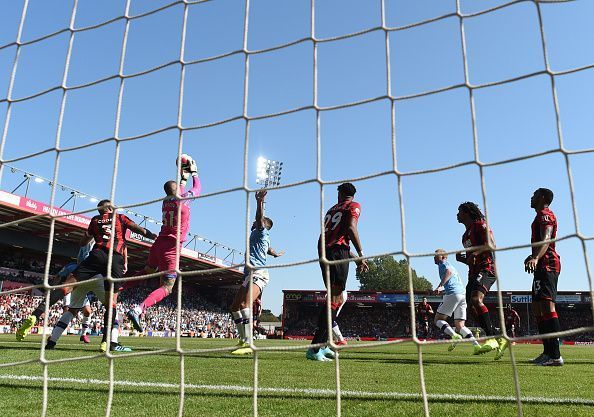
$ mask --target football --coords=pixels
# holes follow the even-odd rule
[[[191,163],[193,162],[193,158],[190,155],[186,154],[182,154],[179,159],[180,160],[176,159],[176,166],[178,163],[178,161],[181,161],[181,169],[184,171],[189,172]]]

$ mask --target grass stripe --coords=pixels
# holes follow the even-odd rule
[[[427,394],[429,400],[453,401],[500,402],[516,402],[516,398],[511,396],[466,395],[460,394],[431,394]],[[346,390],[341,390],[342,397],[378,399],[422,399],[422,394],[394,392],[377,392]],[[334,397],[337,391],[330,389],[296,388],[261,387],[257,390],[261,393],[290,394],[302,394],[316,396]],[[579,398],[567,398],[533,397],[522,397],[522,403],[548,404],[594,405],[594,400]],[[237,385],[217,385],[185,384],[185,390],[203,390],[223,392],[252,392],[254,387]],[[114,382],[115,386],[177,389],[181,388],[179,384],[119,380]],[[87,385],[109,385],[109,380],[49,377],[48,382],[54,382]],[[43,376],[15,375],[0,375],[0,380],[36,382],[43,382]]]

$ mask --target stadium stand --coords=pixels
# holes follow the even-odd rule
[[[411,337],[409,295],[403,292],[365,292],[353,291],[348,293],[348,299],[340,314],[341,331],[346,338],[362,340],[386,340]],[[283,319],[284,339],[303,339],[310,338],[316,326],[319,306],[325,303],[325,292],[312,291],[284,290]],[[588,293],[560,291],[558,297],[558,311],[563,315],[562,330],[592,326],[592,318],[589,313],[591,300]],[[530,308],[531,294],[527,291],[504,292],[504,304],[510,304],[520,315],[520,328],[516,336],[534,335],[538,333]],[[418,293],[414,300],[415,304],[421,301],[422,297],[426,295],[435,312],[442,297]],[[594,340],[594,333],[585,333],[564,337],[565,342]],[[485,299],[492,313],[496,314],[496,302],[494,294]],[[440,339],[444,336],[431,326],[432,336]],[[469,324],[474,326],[471,318]]]

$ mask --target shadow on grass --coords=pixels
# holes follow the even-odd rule
[[[31,351],[39,351],[40,349],[40,345],[24,345],[22,346],[17,346],[19,347],[11,346],[0,346],[0,350],[5,350],[22,351],[26,350]]]

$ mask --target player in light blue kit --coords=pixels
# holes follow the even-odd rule
[[[437,294],[444,293],[442,302],[438,308],[434,320],[435,325],[439,328],[452,339],[452,343],[447,350],[452,351],[459,341],[463,338],[470,339],[474,347],[473,354],[477,355],[481,353],[481,346],[474,337],[471,331],[465,325],[467,306],[465,294],[465,287],[457,270],[448,262],[446,252],[442,249],[435,250],[434,262],[438,266],[440,278],[440,283],[435,291]],[[457,332],[451,327],[447,321],[449,318],[453,318]]]
[[[239,356],[253,353],[250,344],[252,337],[250,322],[253,321],[252,308],[253,303],[262,293],[269,281],[269,273],[265,267],[267,263],[267,256],[278,257],[283,255],[284,251],[276,252],[270,245],[270,230],[273,225],[272,220],[264,215],[264,206],[267,190],[259,190],[255,195],[257,203],[256,218],[252,226],[249,242],[249,262],[258,269],[250,269],[246,267],[244,271],[244,282],[238,291],[232,304],[230,310],[238,331],[240,340],[235,350],[230,353]],[[251,287],[251,299],[250,296],[250,285]]]

